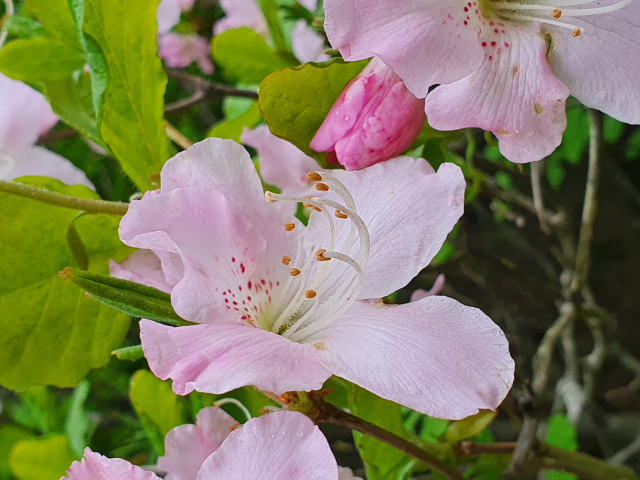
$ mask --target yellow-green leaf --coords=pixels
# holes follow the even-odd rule
[[[455,443],[473,437],[481,432],[492,422],[495,417],[497,412],[489,410],[481,410],[476,414],[471,416],[451,423],[447,429],[445,436],[447,443]]]
[[[13,474],[20,480],[60,480],[72,463],[76,459],[69,446],[67,437],[63,435],[52,435],[47,437],[36,438],[19,441],[11,450],[9,462]]]

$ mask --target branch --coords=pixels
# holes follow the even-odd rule
[[[166,132],[169,139],[184,150],[189,148],[195,144],[193,142],[185,136],[176,128],[167,121],[166,122]]]
[[[531,162],[531,176],[533,200],[535,208],[539,221],[539,225],[544,234],[548,234],[550,230],[549,229],[544,212],[544,207],[540,177],[540,162]]]
[[[39,188],[33,186],[10,181],[0,180],[0,192],[8,193],[21,196],[45,203],[67,208],[85,211],[89,213],[100,213],[122,215],[126,214],[129,206],[127,203],[90,199],[79,198]]]

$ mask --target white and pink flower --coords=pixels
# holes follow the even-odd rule
[[[247,152],[232,140],[207,139],[168,161],[162,171],[162,190],[148,193],[141,200],[133,201],[120,226],[120,238],[129,246],[181,257],[185,275],[171,290],[172,304],[180,316],[201,325],[173,328],[144,320],[140,322],[143,349],[153,372],[162,379],[172,378],[174,391],[183,395],[194,390],[221,394],[248,384],[278,394],[288,391],[319,389],[331,373],[350,380],[383,397],[436,417],[459,418],[499,405],[513,382],[513,364],[503,332],[483,313],[445,297],[429,297],[413,303],[393,307],[361,301],[386,296],[405,285],[432,259],[463,212],[465,182],[459,167],[445,163],[437,173],[423,159],[400,158],[356,172],[336,171],[335,177],[321,171],[310,176],[319,191],[328,191],[322,199],[269,194],[269,200],[304,202],[316,207],[306,228],[265,201],[261,183]]]
[[[566,126],[565,101],[570,93],[587,106],[598,109],[621,121],[636,124],[640,123],[640,92],[637,81],[640,70],[640,2],[630,0],[597,2],[582,0],[539,0],[528,2],[508,0],[325,0],[326,30],[331,44],[349,61],[378,56],[402,78],[410,91],[419,97],[426,97],[426,111],[430,124],[435,128],[443,130],[477,127],[493,132],[499,140],[502,153],[512,161],[521,163],[539,160],[550,154],[559,144]],[[442,84],[430,93],[431,86]]]

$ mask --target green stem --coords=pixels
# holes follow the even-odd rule
[[[79,198],[39,188],[33,186],[10,181],[0,180],[0,192],[21,196],[45,203],[58,206],[72,209],[85,211],[89,213],[101,213],[119,215],[123,215],[127,213],[129,204],[121,202],[113,202],[101,200]]]

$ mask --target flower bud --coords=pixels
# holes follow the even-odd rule
[[[362,72],[347,85],[334,105],[310,144],[312,150],[328,152],[327,160],[341,163],[347,170],[361,169],[394,158],[406,150],[417,137],[425,122],[424,99],[419,99],[409,92],[400,78],[378,58],[374,58]]]

